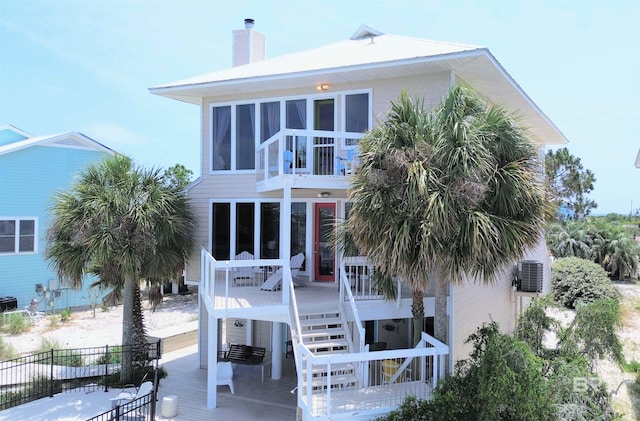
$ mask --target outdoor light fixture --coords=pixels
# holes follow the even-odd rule
[[[324,198],[326,198],[330,196],[330,192],[321,192],[317,194],[317,197]]]
[[[316,86],[316,90],[319,91],[325,91],[329,90],[329,84],[320,84]]]
[[[244,323],[243,322],[239,320],[235,320],[234,325],[236,327],[243,327],[244,325]]]

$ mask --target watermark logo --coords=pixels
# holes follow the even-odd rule
[[[573,377],[573,391],[579,393],[583,393],[589,391],[590,389],[594,390],[598,390],[602,383],[601,379],[598,377]]]

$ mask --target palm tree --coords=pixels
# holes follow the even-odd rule
[[[414,342],[417,343],[424,318],[423,291],[435,277],[435,337],[447,343],[446,295],[448,283],[461,283],[468,274],[489,283],[498,272],[521,257],[526,249],[538,242],[544,223],[545,202],[543,190],[538,180],[540,172],[536,151],[526,134],[501,107],[491,106],[482,100],[468,87],[458,86],[451,90],[441,105],[427,112],[420,101],[413,100],[404,92],[392,106],[386,118],[360,142],[361,167],[354,177],[350,197],[353,202],[346,228],[358,247],[378,269],[376,281],[389,297],[395,293],[386,281],[395,275],[408,285],[413,293]]]
[[[85,273],[97,274],[99,278],[95,285],[113,290],[105,300],[117,301],[121,298],[123,305],[123,319],[122,342],[126,351],[121,376],[123,382],[131,381],[134,361],[147,344],[140,309],[140,281],[144,279],[151,284],[158,284],[181,269],[192,250],[195,221],[185,195],[170,185],[159,170],[148,170],[136,167],[128,157],[117,156],[85,169],[69,191],[56,194],[52,208],[53,220],[48,233],[48,245],[46,254],[60,277],[73,288],[82,288]]]

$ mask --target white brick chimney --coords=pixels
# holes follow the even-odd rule
[[[263,34],[253,30],[254,23],[253,19],[248,18],[244,20],[245,28],[233,31],[232,60],[232,64],[234,67],[258,61],[261,61],[265,59],[265,37]]]

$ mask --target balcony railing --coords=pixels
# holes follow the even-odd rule
[[[312,130],[298,130],[286,129],[277,133],[256,148],[256,170],[258,183],[277,176],[288,175],[323,176],[344,177],[352,172],[353,162],[344,165],[349,155],[349,151],[355,148],[358,140],[365,135],[358,133]]]
[[[264,281],[277,271],[282,268],[284,263],[283,259],[224,260],[215,260],[207,250],[201,249],[201,277],[202,281],[199,292],[204,299],[207,309],[211,312],[216,311],[277,305],[288,304],[289,300],[289,282],[284,275],[288,272],[283,272],[281,284],[276,291],[263,291],[260,287]],[[247,268],[254,276],[247,276]]]
[[[431,399],[433,391],[441,375],[444,358],[449,352],[449,347],[423,332],[422,339],[415,348],[373,352],[315,355],[303,344],[299,344],[297,352],[298,376],[298,405],[305,414],[304,419],[329,419],[356,416],[361,417],[366,416],[373,417],[384,414],[400,405],[405,398],[411,395],[421,399]]]

